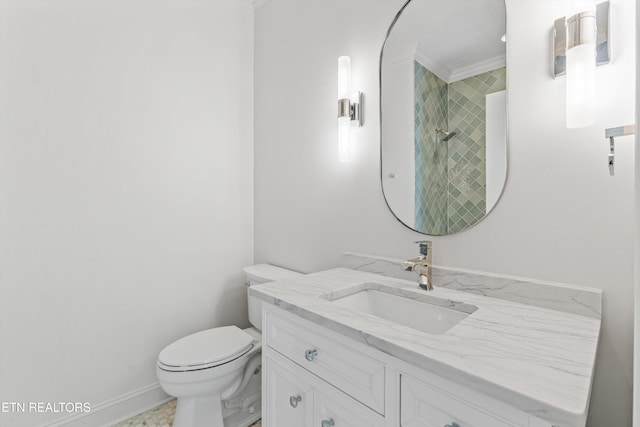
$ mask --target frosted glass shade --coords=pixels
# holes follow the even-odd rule
[[[338,99],[342,99],[349,98],[351,91],[351,62],[350,57],[346,56],[340,56],[338,59]]]
[[[595,81],[596,55],[595,44],[585,43],[573,47],[567,51],[566,60],[566,124],[567,128],[578,128],[592,125],[594,123],[595,111]]]
[[[351,158],[350,135],[351,119],[349,113],[348,103],[345,108],[339,111],[338,124],[338,160],[341,162],[348,162]],[[351,84],[351,68],[350,57],[341,55],[338,59],[338,100],[350,98]]]
[[[350,144],[349,135],[351,124],[350,117],[339,117],[338,120],[338,160],[341,162],[346,162],[350,161],[351,157],[351,149]]]

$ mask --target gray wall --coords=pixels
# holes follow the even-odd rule
[[[588,426],[630,425],[632,410],[634,223],[633,180],[634,156],[632,138],[620,139],[617,148],[617,177],[609,177],[606,162],[608,147],[603,135],[603,128],[634,122],[635,49],[634,45],[635,1],[613,0],[615,63],[597,70],[598,98],[597,125],[582,129],[566,130],[564,114],[564,80],[553,80],[549,74],[549,33],[554,20],[565,14],[564,3],[551,0],[507,0],[510,133],[510,173],[504,195],[488,218],[472,229],[453,236],[433,238],[435,264],[600,288],[604,290],[604,319]],[[269,0],[256,12],[255,79],[255,259],[307,272],[334,267],[342,250],[405,258],[418,253],[413,241],[424,237],[402,226],[388,210],[381,193],[379,176],[378,59],[385,33],[402,0],[331,0],[304,3],[297,0]],[[336,118],[337,56],[346,54],[352,57],[353,87],[365,93],[365,126],[352,132],[357,141],[357,157],[351,164],[337,163]]]

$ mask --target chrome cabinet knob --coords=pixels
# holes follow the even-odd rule
[[[316,349],[305,350],[305,356],[306,360],[311,361],[313,361],[316,356],[317,358],[318,353]]]
[[[455,422],[451,422],[453,423],[447,424],[443,427],[459,427],[461,426],[457,423]]]
[[[295,395],[297,396],[290,396],[290,400],[289,400],[291,407],[296,408],[301,401],[302,401],[302,397],[299,395]]]
[[[322,419],[321,427],[333,427],[335,424],[334,420],[331,418],[323,420]]]

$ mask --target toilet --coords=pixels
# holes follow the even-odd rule
[[[247,427],[261,418],[261,339],[262,317],[260,301],[249,295],[247,287],[249,320],[253,327],[241,329],[236,326],[225,326],[197,332],[180,339],[165,347],[159,354],[157,364],[157,376],[162,389],[168,394],[177,398],[176,412],[173,427]],[[248,286],[262,283],[301,276],[302,274],[268,264],[259,264],[243,268]]]

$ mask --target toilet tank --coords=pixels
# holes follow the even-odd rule
[[[283,268],[268,264],[259,264],[250,266],[243,268],[245,274],[247,285],[250,286],[273,281],[298,277],[304,276],[303,274]],[[250,323],[259,330],[262,331],[262,319],[261,304],[260,300],[250,295],[247,288],[248,302],[248,313]]]

